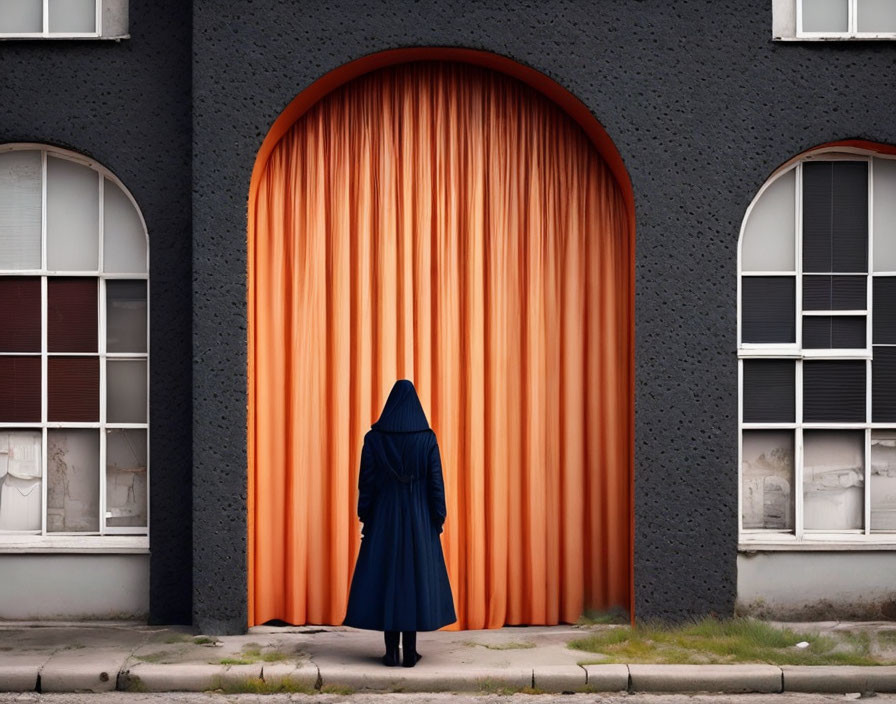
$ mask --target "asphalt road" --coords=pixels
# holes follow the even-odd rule
[[[25,703],[58,704],[283,704],[295,702],[302,704],[414,704],[566,704],[815,704],[841,703],[860,700],[872,704],[896,704],[896,694],[860,696],[856,694],[846,695],[797,694],[791,693],[767,695],[726,695],[716,694],[696,695],[618,694],[535,695],[519,694],[510,696],[442,693],[430,694],[277,695],[192,693],[141,694],[113,692],[105,694],[64,694],[0,693],[0,704]]]

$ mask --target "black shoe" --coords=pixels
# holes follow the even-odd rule
[[[402,667],[413,667],[423,658],[418,652],[414,652],[415,658],[409,658],[406,654],[402,662]]]
[[[388,648],[382,659],[383,664],[387,666],[392,667],[399,665],[399,650],[397,646],[394,648]]]

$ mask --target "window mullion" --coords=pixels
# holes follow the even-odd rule
[[[848,34],[851,38],[855,38],[857,34],[857,0],[849,0],[848,9]]]
[[[49,0],[43,0],[42,5],[42,35],[48,38],[49,34]],[[44,157],[45,159],[45,152]]]
[[[795,414],[794,418],[796,425],[794,443],[794,532],[797,540],[803,539],[803,433],[802,429],[803,417],[803,362],[801,358],[795,361]],[[803,263],[802,259],[803,213],[802,192],[803,164],[799,163],[796,168],[795,181],[795,235],[794,239],[796,251],[794,257],[796,272],[796,317],[795,322],[797,347],[802,351],[802,289]]]

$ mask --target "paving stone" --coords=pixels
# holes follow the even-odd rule
[[[776,693],[782,691],[781,669],[776,666],[760,664],[730,665],[674,665],[642,664],[628,666],[631,680],[630,690],[638,692],[707,692],[742,693]]]
[[[413,668],[375,666],[355,663],[348,665],[320,665],[320,677],[322,691],[326,692],[328,687],[345,687],[355,690],[422,692],[521,690],[532,685],[532,669],[499,667],[479,668],[465,666],[461,667],[451,666],[427,667],[420,665]]]
[[[879,692],[884,693],[896,692],[896,666],[785,666],[781,668],[783,672],[783,691],[800,692],[827,693]]]
[[[587,690],[605,692],[624,691],[628,689],[629,681],[629,669],[627,665],[618,664],[598,665],[585,665]]]
[[[577,665],[561,665],[559,666],[536,666],[533,671],[533,680],[535,689],[547,692],[578,692],[586,690],[587,678],[585,669]]]
[[[130,654],[127,650],[93,649],[86,649],[64,650],[53,654],[40,670],[40,686],[42,692],[102,692],[115,690],[118,674]]]
[[[266,685],[272,688],[282,687],[286,689],[303,689],[312,690],[316,687],[318,678],[318,668],[310,663],[272,663],[263,665],[261,675]]]
[[[203,691],[221,688],[227,666],[221,665],[190,663],[162,664],[148,663],[138,663],[120,674],[118,685],[118,689],[139,692],[196,691]]]

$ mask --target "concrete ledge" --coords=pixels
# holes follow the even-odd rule
[[[626,691],[629,685],[629,666],[620,664],[612,664],[610,665],[590,665],[582,666],[586,672],[587,691],[607,692]]]
[[[287,663],[273,663],[263,665],[261,676],[267,686],[274,688],[280,687],[313,690],[317,685],[319,673],[315,665],[308,663],[291,664]]]
[[[220,681],[217,688],[233,689],[237,691],[246,689],[246,685],[252,680],[260,681],[262,678],[262,663],[257,664],[237,665],[229,665],[220,677]]]
[[[777,693],[782,691],[781,667],[767,665],[663,665],[643,664],[628,666],[631,679],[631,691],[646,692],[715,692],[738,693]]]
[[[432,667],[418,666],[414,668],[397,667],[393,668],[373,668],[334,664],[319,666],[321,687],[341,686],[360,691],[433,692],[458,691],[498,691],[502,689],[519,690],[532,685],[532,668],[510,668]]]
[[[106,652],[85,650],[62,651],[53,655],[44,665],[40,672],[41,692],[98,692],[112,691],[116,689],[118,673],[127,659],[127,654],[120,652]]]
[[[799,692],[826,693],[879,692],[886,693],[896,692],[896,666],[782,666],[784,691]]]
[[[118,689],[123,691],[146,692],[189,691],[203,691],[220,688],[227,668],[221,665],[179,663],[181,664],[165,664],[139,663],[121,672],[118,679]],[[259,676],[261,670],[259,665]]]
[[[533,671],[533,680],[535,689],[553,693],[572,692],[580,692],[586,690],[587,676],[583,667],[576,665],[559,665],[557,666],[536,666]]]
[[[20,665],[4,663],[0,665],[0,692],[20,692],[35,691],[37,687],[37,679],[40,666],[32,664],[20,664]]]

